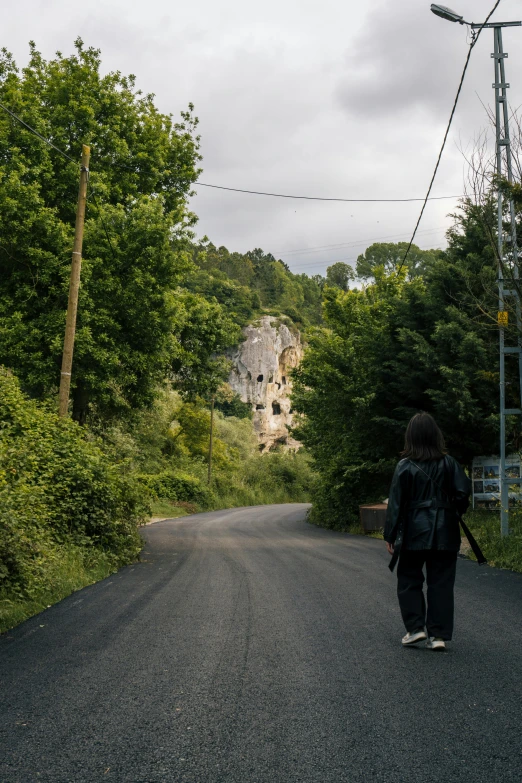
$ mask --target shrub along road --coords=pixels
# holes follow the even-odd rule
[[[1,716],[0,743],[0,780],[4,783],[42,781],[84,783],[111,781],[130,783],[257,783],[371,781],[406,783],[518,781],[521,775],[522,675],[522,576],[459,560],[457,594],[457,631],[450,651],[444,654],[400,647],[402,627],[395,597],[395,577],[389,573],[383,542],[319,529],[305,523],[306,505],[294,504],[213,512],[148,526],[143,561],[73,595],[0,638]]]

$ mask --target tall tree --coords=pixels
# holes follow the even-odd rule
[[[449,237],[448,251],[434,253],[421,274],[408,279],[407,271],[387,273],[381,266],[374,270],[374,281],[363,289],[344,292],[327,287],[324,308],[325,328],[312,330],[303,362],[294,373],[293,408],[304,415],[296,426],[296,435],[310,450],[321,478],[312,513],[324,523],[342,527],[355,519],[359,503],[386,498],[393,466],[399,456],[407,420],[420,409],[431,412],[442,427],[452,454],[466,464],[475,455],[494,453],[498,448],[498,329],[496,325],[495,257],[483,219],[469,202],[464,202]],[[510,367],[508,379],[509,406],[517,407],[516,367]],[[509,429],[510,447],[519,448],[520,434],[516,421]]]
[[[343,262],[337,262],[327,268],[326,280],[329,285],[337,287],[344,291],[348,291],[350,280],[353,280],[355,276],[351,266]]]
[[[375,243],[368,247],[364,253],[358,256],[356,264],[356,274],[358,278],[366,280],[374,277],[376,268],[382,267],[388,274],[400,266],[410,243],[404,242],[398,243]],[[409,251],[405,265],[411,278],[423,273],[433,260],[440,256],[441,250],[422,250],[413,244]]]
[[[171,293],[189,267],[188,242],[195,219],[186,206],[191,186],[198,176],[199,142],[191,105],[178,124],[156,109],[152,95],[144,95],[136,87],[134,76],[124,77],[119,72],[102,75],[100,52],[77,41],[74,55],[45,61],[32,43],[29,64],[21,73],[5,49],[0,59],[0,101],[73,159],[69,161],[3,111],[0,115],[0,361],[15,370],[27,391],[43,398],[57,389],[67,300],[68,280],[78,180],[78,164],[82,142],[92,148],[90,183],[72,384],[74,416],[81,421],[92,403],[104,414],[150,403],[155,385],[170,366],[177,305]]]

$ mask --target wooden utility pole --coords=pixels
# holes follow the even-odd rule
[[[68,409],[74,345],[80,280],[83,238],[90,156],[90,147],[82,144],[82,151],[80,181],[72,259],[69,294],[60,382],[59,395],[59,416],[66,417]]]
[[[210,431],[209,458],[208,465],[208,483],[210,486],[211,480],[212,461],[213,439],[213,429],[214,409],[215,395],[212,395],[211,402],[211,408]]]

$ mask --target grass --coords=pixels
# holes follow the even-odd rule
[[[346,532],[352,535],[364,535],[367,537],[383,540],[383,530],[369,531],[370,532],[365,531],[359,520],[351,524],[346,528]]]
[[[516,510],[510,511],[509,520],[511,532],[509,536],[504,537],[500,536],[500,516],[498,512],[482,510],[474,510],[465,514],[465,521],[476,539],[490,565],[494,567],[508,569],[522,573],[522,510]],[[471,551],[468,557],[475,559]]]
[[[63,546],[60,556],[50,563],[46,576],[46,585],[36,592],[29,598],[24,598],[13,595],[8,596],[0,594],[0,633],[4,632],[33,616],[85,586],[98,582],[118,570],[115,558],[100,550],[87,550],[71,546]]]
[[[153,517],[177,518],[196,512],[197,508],[194,504],[188,503],[183,503],[172,501],[168,499],[161,498],[152,502],[151,507]]]

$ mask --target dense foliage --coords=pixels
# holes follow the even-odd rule
[[[304,274],[293,274],[285,263],[259,248],[244,254],[229,251],[223,247],[217,248],[206,241],[193,249],[193,259],[198,268],[197,272],[189,277],[185,285],[208,296],[214,296],[242,326],[260,312],[276,315],[284,313],[299,327],[321,323],[321,297],[324,280],[320,278],[311,278]]]
[[[367,286],[345,292],[326,287],[324,295],[325,327],[310,331],[309,348],[294,377],[293,407],[303,415],[295,434],[308,447],[321,478],[312,516],[331,527],[345,527],[355,520],[359,503],[386,498],[393,466],[399,456],[406,424],[414,413],[422,409],[432,413],[444,431],[451,453],[465,464],[475,455],[495,452],[498,439],[498,330],[496,326],[496,258],[489,241],[488,222],[493,221],[493,210],[479,211],[469,202],[465,202],[449,235],[449,249],[424,255],[422,272],[390,271],[385,264],[373,267]],[[517,407],[518,386],[514,363],[508,367],[508,406]],[[519,425],[515,420],[509,426],[509,447],[519,449]],[[386,246],[380,256],[374,247],[373,256],[383,258],[391,256]]]
[[[356,264],[356,274],[359,279],[366,280],[373,278],[377,269],[383,269],[387,274],[399,270],[408,250],[407,263],[408,274],[410,278],[423,274],[437,258],[441,258],[442,254],[441,250],[423,250],[412,244],[411,248],[407,242],[397,243],[374,243],[367,248],[364,253],[358,256]]]
[[[212,482],[209,487],[207,473],[209,446],[210,412],[202,399],[187,401],[179,393],[164,391],[159,393],[151,409],[138,413],[131,422],[112,423],[103,433],[104,441],[129,461],[140,482],[149,489],[154,504],[170,502],[171,506],[199,510],[277,502],[308,501],[315,478],[305,451],[296,454],[275,451],[267,454],[260,454],[250,417],[226,416],[219,410],[215,410],[214,421],[213,468]],[[217,397],[224,400],[232,396],[222,387]]]
[[[115,567],[134,558],[141,547],[136,525],[148,510],[147,497],[139,483],[129,472],[125,461],[116,462],[114,456],[106,453],[95,439],[86,437],[86,433],[74,422],[59,418],[22,394],[16,379],[9,373],[0,369],[0,599],[8,595],[31,596],[46,587],[51,563],[60,558],[63,549],[72,545],[85,550],[97,549],[108,553]]]
[[[101,74],[100,52],[77,41],[75,55],[45,61],[32,44],[30,62],[21,75],[5,49],[0,58],[0,100],[73,159],[67,160],[4,111],[0,115],[0,361],[15,370],[26,390],[40,399],[56,393],[60,367],[78,181],[78,161],[82,142],[91,145],[90,187],[85,228],[82,275],[72,382],[73,416],[84,423],[91,409],[104,418],[151,404],[157,385],[170,373],[184,373],[184,380],[193,386],[197,368],[210,369],[210,354],[236,341],[239,334],[218,304],[197,295],[188,298],[176,290],[191,268],[190,229],[196,218],[186,208],[191,185],[198,177],[199,140],[195,133],[197,122],[190,107],[178,123],[157,111],[151,95],[142,96],[133,79],[117,73]]]

